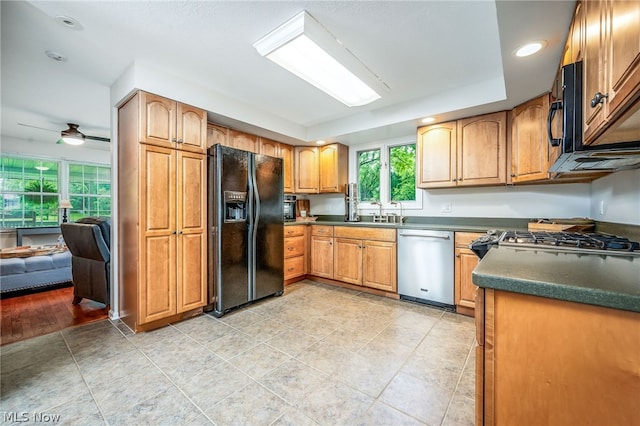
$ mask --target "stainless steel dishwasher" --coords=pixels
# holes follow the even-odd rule
[[[398,234],[398,292],[402,299],[426,303],[454,310],[454,249],[453,232],[447,231],[399,229]]]

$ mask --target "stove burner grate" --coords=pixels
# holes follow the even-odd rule
[[[506,243],[510,245],[547,246],[561,248],[565,247],[570,248],[587,250],[604,250],[611,251],[632,252],[640,250],[640,243],[632,241],[626,238],[607,234],[587,233],[560,232],[538,231],[532,232],[528,231],[507,231],[501,238],[500,243]]]

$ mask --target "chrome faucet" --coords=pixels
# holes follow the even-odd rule
[[[390,204],[393,205],[398,205],[400,206],[400,210],[399,223],[402,224],[403,224],[404,220],[403,209],[402,203],[399,201],[391,201]]]
[[[373,221],[376,222],[382,222],[383,216],[383,204],[379,201],[373,200],[375,201],[371,201],[371,204],[374,205],[378,205],[379,207],[379,214],[377,215],[373,214]]]

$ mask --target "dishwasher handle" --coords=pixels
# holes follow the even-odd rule
[[[402,234],[398,234],[402,237],[410,237],[429,238],[437,239],[450,240],[450,236],[429,235],[419,234],[414,234],[400,233]]]

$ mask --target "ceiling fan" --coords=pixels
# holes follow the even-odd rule
[[[60,132],[61,138],[57,142],[57,144],[66,143],[72,145],[79,145],[83,144],[85,140],[93,140],[105,142],[110,142],[109,138],[100,137],[96,136],[86,135],[78,130],[79,125],[74,123],[67,123],[68,129],[63,130]],[[49,129],[31,125],[21,123],[17,123],[22,126],[35,128],[49,131],[58,133],[57,131]]]

